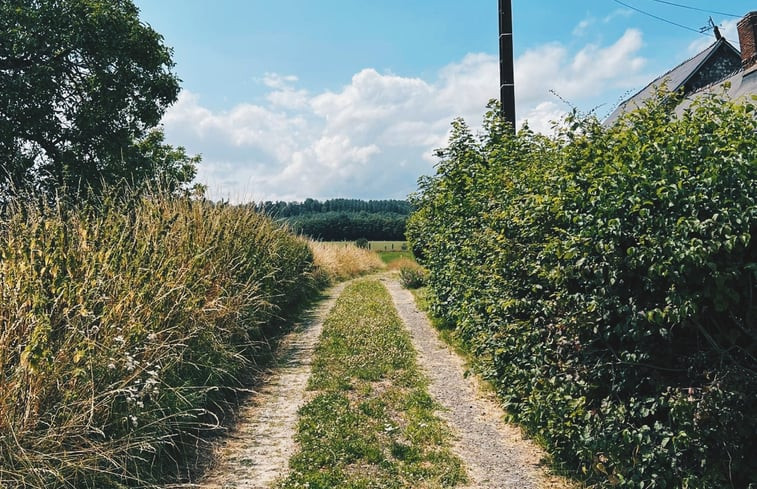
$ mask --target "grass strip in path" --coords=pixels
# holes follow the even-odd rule
[[[301,408],[296,437],[300,450],[290,460],[290,474],[279,482],[279,488],[308,488],[312,489],[429,488],[453,487],[466,480],[461,461],[450,451],[450,435],[446,426],[434,413],[437,406],[428,393],[428,380],[420,373],[409,336],[397,314],[387,290],[378,280],[360,280],[347,287],[325,321],[322,336],[313,360],[309,389],[314,390],[312,399]]]

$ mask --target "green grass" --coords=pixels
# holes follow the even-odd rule
[[[413,256],[406,241],[368,241],[368,249],[377,253],[384,263],[389,264],[394,261],[404,258],[414,260]],[[335,241],[327,243],[334,245],[343,244],[346,246],[354,244],[356,241]]]
[[[399,319],[386,289],[377,280],[362,280],[351,285],[344,291],[324,324],[323,335],[315,354],[309,388],[316,391],[313,399],[301,409],[297,434],[300,450],[290,461],[290,475],[279,483],[278,488],[343,488],[358,489],[381,488],[430,488],[453,487],[466,480],[461,461],[449,451],[449,432],[443,422],[433,414],[437,406],[428,394],[426,378],[419,371],[409,336]]]
[[[413,256],[411,251],[378,251],[377,254],[385,264],[390,265],[391,263],[401,259],[414,260]]]
[[[410,253],[409,245],[407,241],[368,241],[368,249],[372,251],[381,252],[405,252]],[[355,240],[351,241],[327,241],[330,243],[336,243],[355,244]]]

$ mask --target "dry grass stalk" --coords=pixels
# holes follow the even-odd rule
[[[150,486],[183,473],[199,444],[199,435],[218,426],[212,411],[251,374],[270,335],[276,334],[280,318],[300,305],[315,288],[313,257],[305,241],[249,209],[191,200],[154,196],[133,201],[107,200],[88,205],[53,203],[33,197],[7,202],[0,215],[0,488]]]
[[[315,263],[325,274],[330,281],[334,282],[352,278],[381,269],[385,266],[376,253],[356,246],[351,243],[334,243],[314,241],[310,241],[310,247],[314,256]]]

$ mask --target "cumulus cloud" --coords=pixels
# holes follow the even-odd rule
[[[296,76],[267,73],[258,81],[268,89],[264,102],[257,104],[243,103],[225,111],[213,111],[204,106],[200,95],[187,91],[182,92],[177,103],[167,112],[163,122],[170,142],[186,146],[188,151],[204,155],[197,179],[208,185],[213,198],[228,198],[233,201],[346,197],[369,198],[403,198],[414,190],[419,175],[433,173],[434,150],[445,145],[453,117],[463,117],[476,131],[487,101],[499,95],[498,57],[490,54],[472,53],[441,69],[433,80],[380,72],[371,68],[360,70],[339,90],[311,93],[299,86],[300,81]],[[551,131],[551,121],[558,120],[568,108],[549,92],[554,91],[575,104],[591,103],[603,94],[630,85],[643,68],[645,62],[638,54],[642,40],[639,31],[629,29],[616,41],[606,46],[590,44],[574,52],[557,42],[529,50],[516,60],[516,91],[519,124],[527,120],[532,129],[544,132]]]
[[[566,47],[557,43],[548,44],[528,51],[516,61],[515,68],[516,88],[518,97],[528,102],[543,100],[545,92],[554,91],[566,99],[579,101],[587,95],[611,88],[630,88],[639,84],[634,75],[639,75],[645,63],[644,59],[636,54],[642,46],[642,36],[638,30],[629,29],[612,45],[604,47],[590,43],[574,54],[569,53]]]

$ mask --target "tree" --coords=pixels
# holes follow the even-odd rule
[[[29,186],[51,193],[58,189],[86,189],[123,180],[136,184],[168,172],[180,179],[193,178],[194,171],[185,171],[198,161],[181,154],[165,168],[154,162],[147,165],[145,158],[158,148],[165,150],[164,156],[170,155],[170,147],[164,145],[159,132],[150,134],[150,130],[157,126],[166,108],[176,100],[179,90],[179,80],[173,72],[172,50],[164,45],[162,36],[139,20],[137,7],[129,0],[3,0],[0,4],[0,165],[0,191]]]
[[[195,178],[197,165],[202,160],[199,155],[189,156],[183,146],[174,147],[164,143],[164,132],[160,129],[153,129],[143,138],[136,142],[136,154],[131,163],[130,168],[133,174],[150,175],[149,180],[154,183],[161,189],[171,193],[175,192],[182,184],[190,182]],[[193,188],[200,189],[199,184]]]

